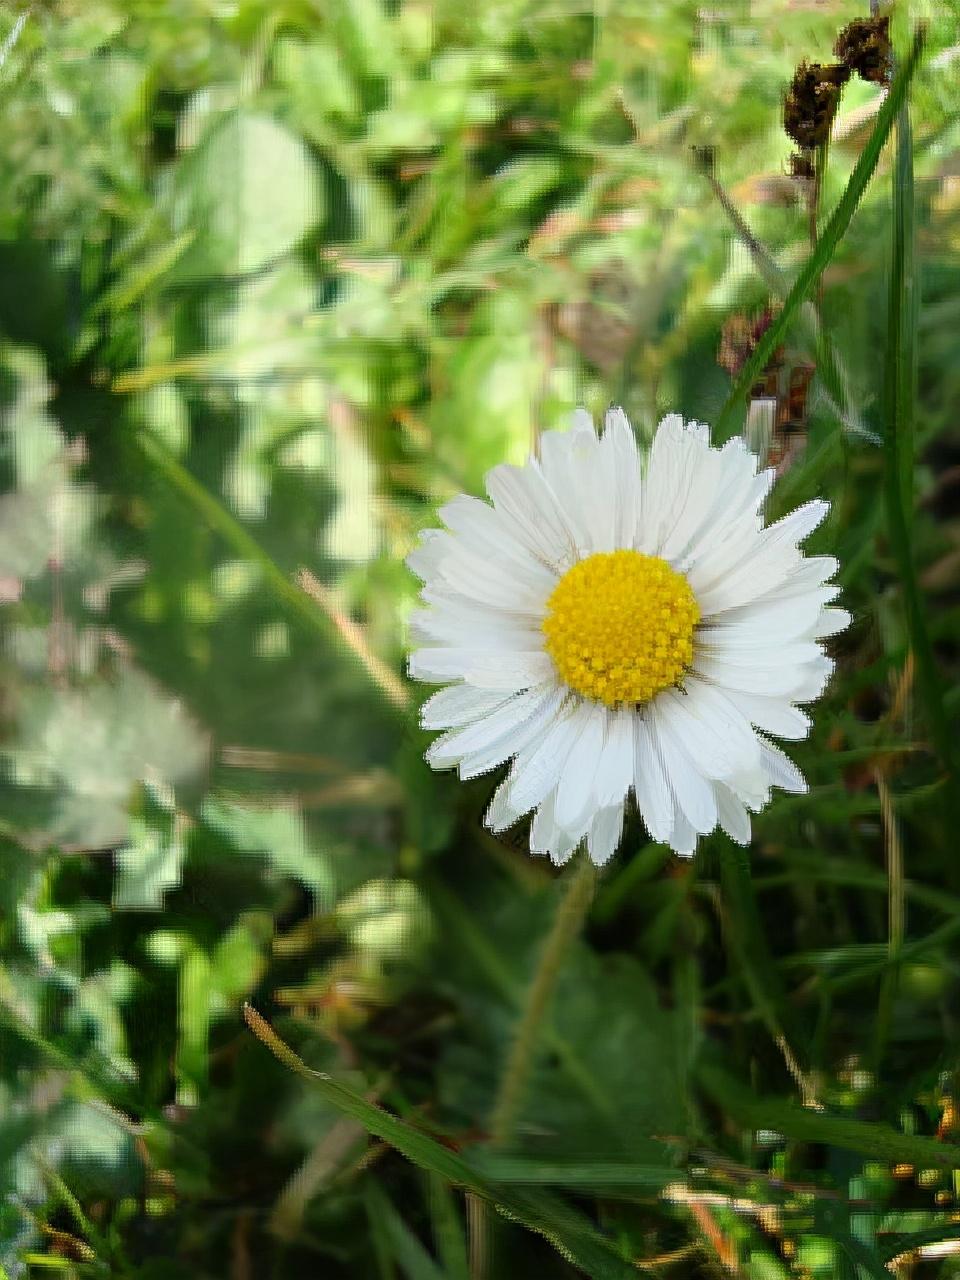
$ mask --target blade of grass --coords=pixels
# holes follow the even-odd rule
[[[854,1275],[857,1267],[872,1280],[889,1280],[890,1273],[879,1256],[864,1244],[847,1232],[835,1232],[831,1237],[855,1267]]]
[[[761,338],[730,391],[716,424],[715,440],[721,442],[734,433],[736,415],[760,373],[783,338],[797,311],[831,260],[875,171],[881,151],[905,101],[908,88],[919,62],[924,42],[924,30],[918,27],[910,51],[891,86],[889,92],[878,113],[873,130],[856,164],[842,196],[810,255],[797,277],[780,311]]]
[[[397,1272],[387,1230],[378,1211],[376,1200],[376,1184],[373,1179],[367,1179],[364,1186],[363,1201],[369,1225],[369,1232],[377,1268],[379,1280],[397,1280]]]
[[[520,1156],[501,1155],[495,1152],[479,1151],[471,1155],[471,1165],[496,1183],[542,1186],[552,1185],[586,1191],[612,1187],[620,1187],[658,1191],[681,1176],[680,1171],[659,1166],[650,1166],[621,1162],[558,1162]]]
[[[917,289],[915,251],[913,162],[909,111],[905,100],[899,106],[896,123],[897,141],[893,191],[893,229],[885,392],[887,425],[884,442],[884,487],[888,534],[902,588],[907,632],[917,668],[917,680],[924,707],[931,743],[946,773],[955,780],[959,772],[957,748],[944,707],[943,689],[926,623],[922,597],[913,557],[911,532],[913,499],[915,406],[917,378]]]
[[[434,1241],[446,1280],[468,1280],[469,1275],[466,1236],[463,1222],[459,1213],[454,1193],[449,1183],[439,1176],[428,1171],[426,1177],[428,1203],[433,1227]]]
[[[444,1276],[421,1242],[410,1230],[377,1181],[371,1179],[366,1192],[368,1211],[372,1220],[376,1221],[394,1260],[408,1280],[444,1280]]]
[[[635,1269],[629,1260],[577,1210],[554,1197],[534,1189],[520,1191],[495,1185],[457,1154],[328,1075],[309,1068],[248,1003],[243,1014],[253,1033],[284,1065],[310,1083],[333,1106],[358,1120],[364,1127],[421,1168],[432,1171],[456,1186],[463,1187],[497,1208],[506,1218],[511,1218],[547,1239],[559,1252],[594,1280],[635,1280]]]
[[[878,1158],[888,1163],[911,1163],[924,1167],[960,1169],[960,1148],[930,1138],[902,1133],[884,1124],[831,1115],[795,1105],[777,1098],[758,1097],[723,1070],[711,1064],[701,1064],[696,1079],[705,1092],[728,1114],[741,1124],[753,1129],[768,1129],[776,1131],[791,1139],[839,1148]]]

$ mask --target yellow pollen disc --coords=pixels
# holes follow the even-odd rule
[[[688,581],[662,559],[626,549],[609,553],[597,553],[575,564],[561,579],[547,601],[547,613],[542,626],[548,652],[562,680],[579,694],[611,706],[646,702],[662,690],[676,684],[693,659],[693,634],[701,615]]]

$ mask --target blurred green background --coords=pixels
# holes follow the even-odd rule
[[[687,864],[629,827],[561,977],[512,1147],[490,1151],[486,1126],[513,1027],[564,877],[526,853],[522,827],[495,841],[479,821],[493,782],[430,774],[403,665],[404,625],[418,586],[401,561],[445,497],[480,489],[488,466],[524,459],[536,428],[561,426],[574,406],[623,403],[644,440],[664,411],[714,421],[731,383],[718,357],[725,328],[756,318],[809,252],[809,188],[789,174],[781,99],[800,60],[823,60],[858,5],[797,0],[484,0],[41,0],[0,6],[0,754],[0,1275],[421,1280],[663,1276],[957,1276],[960,863],[956,851],[957,789],[928,748],[881,499],[892,194],[888,152],[825,276],[818,314],[836,360],[831,391],[814,377],[774,510],[822,493],[834,506],[811,549],[838,555],[851,630],[831,643],[839,669],[795,757],[812,784],[808,797],[780,796],[754,825],[752,890],[734,911],[721,889],[716,836]],[[956,0],[912,0],[893,15],[896,46],[925,18],[927,54],[912,88],[920,305],[914,553],[949,717],[960,702],[960,13]],[[412,1153],[276,1061],[243,1024],[249,1000],[308,1061],[431,1140]],[[851,80],[835,123],[821,207],[835,205],[876,116],[881,89]],[[505,1212],[483,1210],[443,1154],[464,1161]],[[808,324],[786,339],[786,367],[814,359]],[[766,248],[752,251],[732,208]]]

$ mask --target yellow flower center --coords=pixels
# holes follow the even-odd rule
[[[663,689],[676,685],[693,658],[693,633],[701,615],[689,583],[663,559],[629,550],[592,554],[568,570],[551,593],[542,627],[548,652],[563,682],[582,695],[610,706],[646,702]]]

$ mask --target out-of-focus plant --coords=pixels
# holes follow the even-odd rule
[[[916,485],[904,494],[910,549],[948,727],[957,709],[957,551],[958,15],[955,1],[894,9],[889,33],[902,63],[914,21],[927,20],[925,60],[910,84],[913,149],[887,147],[808,304],[796,310],[764,375],[802,418],[769,514],[824,492],[835,506],[822,546],[838,553],[854,629],[834,646],[839,672],[800,761],[812,793],[781,800],[757,821],[751,899],[720,873],[719,845],[681,867],[632,827],[560,975],[510,1147],[490,1143],[491,1107],[559,887],[513,836],[494,842],[479,826],[488,783],[460,789],[428,771],[401,660],[416,586],[401,562],[440,501],[526,453],[537,428],[559,425],[573,406],[623,402],[646,439],[663,410],[715,421],[732,387],[720,337],[774,318],[843,193],[881,110],[885,86],[850,78],[838,106],[816,203],[782,127],[784,94],[801,60],[825,62],[857,5],[633,3],[242,0],[40,0],[0,5],[0,592],[3,603],[0,708],[0,1264],[9,1275],[230,1276],[313,1274],[407,1278],[656,1274],[794,1276],[954,1274],[957,871],[952,787],[935,757],[905,620],[903,558],[885,519],[883,457],[892,174],[899,174],[899,262],[917,286]],[[320,1080],[290,1074],[244,1027],[244,1001],[265,1013]],[[907,169],[915,180],[916,260],[903,221]]]

